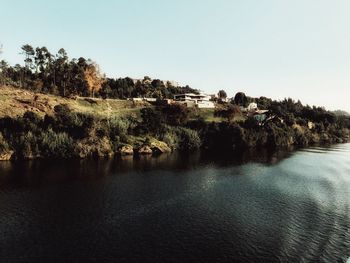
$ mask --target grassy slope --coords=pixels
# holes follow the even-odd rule
[[[88,113],[104,117],[132,115],[136,117],[140,117],[140,109],[146,106],[150,106],[150,104],[141,102],[134,103],[133,101],[109,99],[104,100],[102,99],[93,99],[97,103],[92,103],[81,97],[74,99],[65,98],[48,94],[34,93],[30,91],[8,87],[0,87],[0,117],[8,116],[12,117],[21,116],[27,111],[33,111],[42,116],[46,114],[53,114],[54,105],[62,104],[66,104],[73,110],[77,112]],[[195,113],[191,119],[195,119],[201,117],[208,122],[219,122],[224,120],[222,118],[214,116],[214,109],[196,109]],[[241,119],[239,115],[234,119],[238,121]]]
[[[113,100],[109,99],[105,100],[99,99],[94,99],[95,103],[88,102],[83,98],[71,99],[45,94],[35,93],[25,90],[23,90],[10,87],[0,87],[0,117],[8,116],[12,117],[21,116],[27,111],[33,111],[42,116],[46,114],[53,114],[54,107],[59,104],[66,104],[73,110],[77,112],[88,113],[103,116],[119,116],[132,115],[139,116],[140,109],[149,104],[141,103],[135,104],[131,101],[123,100]]]

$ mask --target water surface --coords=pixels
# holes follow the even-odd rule
[[[282,151],[276,152],[253,151],[239,154],[220,154],[210,155],[199,153],[188,155],[180,154],[164,155],[157,158],[147,158],[115,160],[0,162],[0,262],[345,262],[350,255],[350,144],[344,144],[331,147],[317,147],[291,152]]]

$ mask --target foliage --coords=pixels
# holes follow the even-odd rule
[[[89,63],[84,71],[84,78],[87,83],[87,87],[90,93],[90,96],[94,97],[96,92],[100,91],[103,83],[104,81],[104,79],[101,73],[100,72],[98,65],[95,63]]]
[[[6,152],[10,150],[10,146],[9,145],[3,136],[1,132],[0,134],[0,153]]]
[[[171,149],[176,150],[174,149],[179,149],[180,141],[180,139],[178,135],[175,130],[170,127],[169,126],[167,130],[161,137],[162,141],[164,141]]]
[[[29,110],[22,116],[15,118],[6,117],[0,118],[0,151],[14,150],[18,158],[46,157],[51,158],[67,158],[75,156],[85,157],[93,154],[106,155],[126,144],[137,146],[148,144],[153,140],[161,140],[173,149],[186,150],[193,150],[199,147],[221,151],[226,151],[246,147],[274,147],[296,145],[307,145],[320,142],[341,142],[349,139],[350,119],[349,115],[341,111],[331,112],[321,107],[309,106],[288,97],[280,102],[265,97],[255,98],[248,97],[242,92],[238,92],[231,104],[223,103],[215,110],[214,115],[226,121],[208,123],[199,117],[199,113],[180,104],[149,106],[140,109],[141,120],[130,117],[104,117],[72,111],[66,104],[55,105],[53,114],[42,117]],[[97,64],[86,58],[70,59],[65,50],[61,49],[54,55],[45,47],[34,48],[29,45],[24,45],[21,50],[24,57],[24,66],[19,65],[11,66],[5,61],[0,61],[0,85],[12,85],[37,92],[50,93],[62,96],[86,96],[123,99],[133,97],[170,98],[179,93],[199,93],[188,86],[183,87],[146,76],[142,79],[136,80],[129,78],[105,78],[100,72]],[[238,122],[236,116],[242,116],[241,107],[247,107],[252,100],[256,102],[259,108],[268,110],[269,121],[258,124],[254,118],[245,116]],[[220,90],[218,94],[220,100],[228,97],[224,90]]]
[[[218,98],[221,99],[226,99],[227,98],[227,94],[226,91],[222,90],[219,90],[218,94]]]
[[[49,157],[53,157],[68,158],[73,156],[74,154],[74,144],[73,140],[68,134],[64,132],[60,132],[56,133],[51,129],[48,130],[43,132],[42,134],[40,146],[41,152],[43,156]]]
[[[234,98],[234,103],[237,105],[241,106],[246,107],[248,103],[248,99],[244,92],[240,92],[236,93],[236,94]]]
[[[22,46],[21,50],[24,57],[24,67],[18,64],[11,66],[4,60],[0,61],[0,85],[10,85],[31,90],[36,92],[49,93],[62,96],[86,96],[121,99],[133,97],[173,98],[174,94],[183,93],[198,93],[198,91],[193,89],[188,86],[173,86],[172,83],[146,77],[141,80],[134,80],[128,77],[115,79],[111,78],[105,78],[100,71],[98,64],[89,59],[82,58],[84,57],[70,59],[66,51],[62,48],[55,54],[51,53],[46,47],[37,47],[35,48],[28,44]]]
[[[31,131],[28,131],[21,134],[15,143],[14,147],[17,151],[16,152],[19,158],[27,158],[31,159],[40,156],[40,154],[38,144],[38,137],[34,135]]]
[[[170,104],[172,105],[167,105],[163,107],[161,107],[162,116],[163,116],[165,121],[168,125],[177,126],[182,126],[186,124],[189,118],[190,109],[185,106],[186,105],[180,104]]]
[[[201,140],[197,132],[197,131],[189,129],[188,128],[178,127],[176,131],[176,133],[179,139],[178,148],[181,150],[194,150],[200,148],[201,144]]]
[[[142,109],[141,110],[141,114],[142,122],[140,126],[141,132],[148,133],[160,134],[163,130],[164,128],[163,124],[164,122],[164,118],[159,109],[151,108],[144,108]]]
[[[226,107],[217,109],[215,110],[214,115],[216,117],[221,117],[227,119],[227,121],[231,121],[235,118],[234,117],[241,114],[241,111],[238,106],[230,104],[229,103]]]

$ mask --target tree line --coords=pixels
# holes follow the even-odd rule
[[[172,98],[174,94],[185,93],[198,93],[198,91],[188,86],[177,86],[168,81],[166,82],[146,76],[142,79],[138,80],[134,80],[128,77],[124,78],[109,78],[102,74],[98,64],[90,59],[82,58],[84,57],[70,59],[65,49],[61,48],[56,54],[51,53],[46,47],[36,47],[26,44],[21,47],[21,53],[23,56],[24,65],[17,64],[13,66],[9,65],[4,59],[0,60],[0,85],[9,85],[30,90],[35,92],[48,93],[66,97],[77,96],[122,99],[133,97]]]

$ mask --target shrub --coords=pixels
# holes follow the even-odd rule
[[[94,116],[86,114],[71,112],[69,108],[65,105],[60,105],[54,106],[55,117],[53,121],[50,117],[45,117],[45,122],[52,123],[56,131],[57,130],[67,132],[75,138],[81,138],[88,135],[90,131],[94,124],[95,118]]]
[[[176,103],[176,104],[167,105],[163,107],[162,108],[162,113],[164,117],[166,122],[168,125],[177,126],[181,126],[187,123],[189,116],[190,111],[185,105]]]
[[[257,120],[253,117],[249,117],[244,121],[243,126],[244,128],[249,129],[255,129],[259,128],[259,125]]]
[[[109,134],[112,140],[116,139],[117,136],[122,139],[126,137],[128,133],[129,128],[131,124],[129,120],[126,118],[115,117],[110,119],[109,120],[110,134]]]
[[[227,119],[227,121],[231,121],[235,118],[234,117],[241,114],[241,111],[239,107],[235,105],[229,104],[228,104],[226,108],[220,109],[215,110],[214,115],[216,117],[221,117]]]
[[[31,111],[26,111],[23,116],[23,120],[24,119],[29,122],[35,125],[37,125],[41,122],[41,118],[35,113]]]
[[[288,146],[290,143],[290,138],[294,136],[294,135],[293,131],[286,126],[282,125],[280,127],[274,123],[269,123],[266,128],[266,130],[268,134],[267,144],[272,147],[281,146]]]
[[[57,157],[66,158],[70,157],[74,155],[74,144],[73,140],[67,133],[61,132],[57,133],[55,132],[51,129],[50,129],[42,134],[40,149],[41,147],[41,152],[43,156],[48,157]]]
[[[180,150],[192,150],[200,148],[201,144],[201,140],[197,132],[198,131],[196,131],[186,128],[185,128],[180,127],[176,129],[176,132],[179,138],[179,142],[178,146]]]
[[[148,108],[144,108],[140,110],[141,114],[142,122],[140,127],[143,133],[148,133],[161,134],[163,131],[164,127],[163,122],[164,124],[164,119],[162,114],[158,109]]]
[[[16,150],[16,154],[20,157],[28,159],[31,159],[36,157],[40,155],[39,149],[36,136],[34,136],[32,132],[29,131],[19,136],[19,139],[15,138],[15,142],[13,142],[17,145],[15,146]]]
[[[10,146],[9,145],[3,136],[1,132],[0,135],[0,153],[2,152],[6,152],[10,150]]]
[[[231,151],[236,148],[243,146],[245,137],[244,130],[238,123],[232,122],[234,123],[226,122],[219,123],[213,123],[209,124],[202,136],[203,138],[203,144],[205,148],[218,150],[221,151]]]
[[[161,140],[165,142],[172,150],[178,149],[179,147],[180,139],[178,135],[177,134],[174,129],[168,129],[165,133],[161,138]]]

